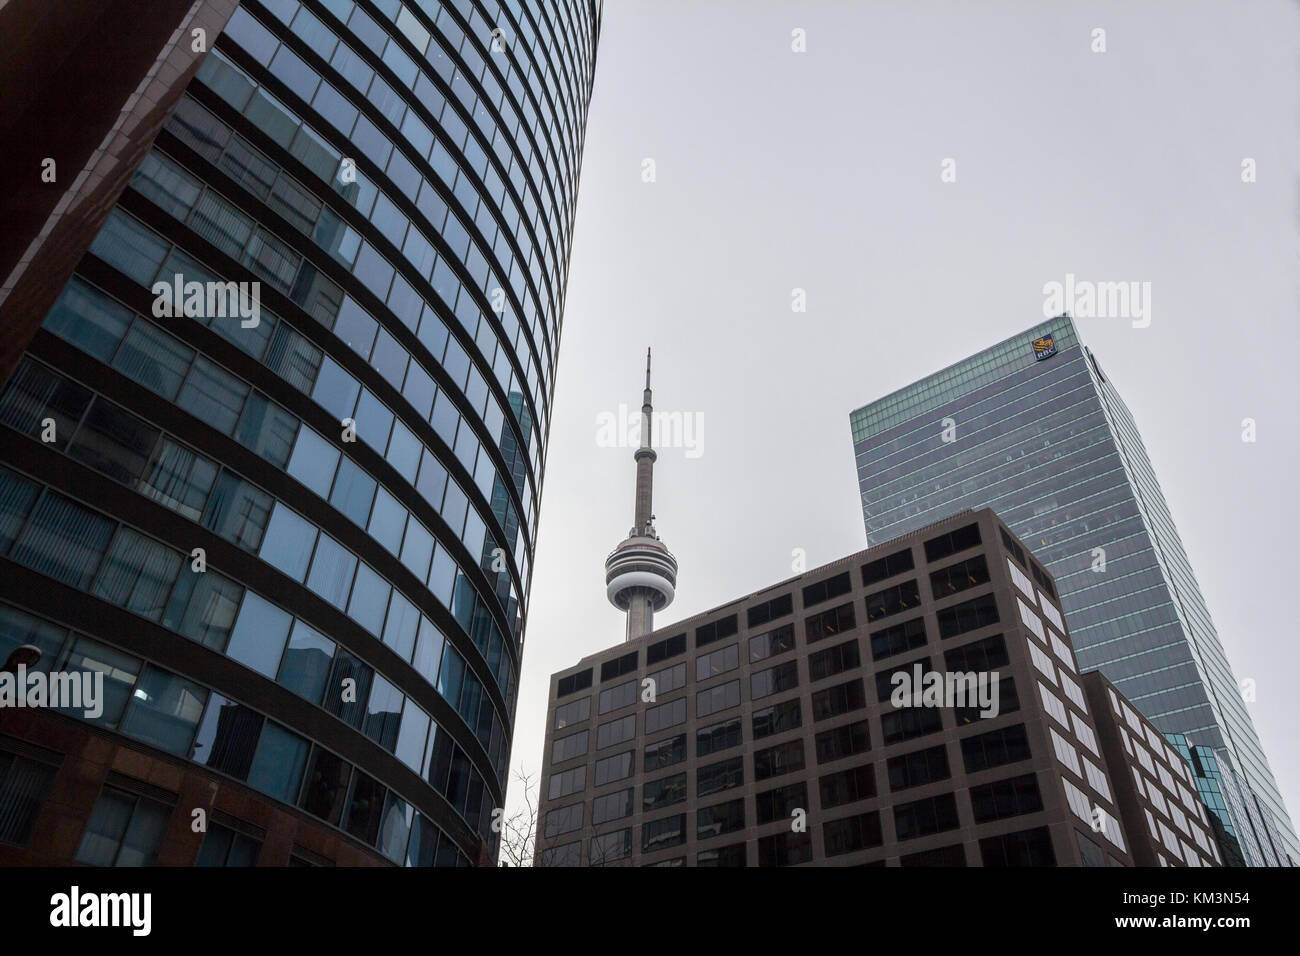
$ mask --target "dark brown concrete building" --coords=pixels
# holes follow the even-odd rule
[[[908,866],[1133,865],[1114,793],[1051,579],[991,510],[964,513],[585,659],[552,677],[537,842],[538,865],[775,866],[804,864]],[[902,675],[932,692],[908,697]]]
[[[238,0],[13,0],[0,6],[0,36],[5,38],[0,70],[0,173],[6,185],[0,196],[0,318],[0,380],[6,379],[153,142],[206,52],[238,4]]]
[[[1223,863],[1205,807],[1197,797],[1197,784],[1190,764],[1166,738],[1122,696],[1100,670],[1083,674],[1083,688],[1094,717],[1103,757],[1111,771],[1120,817],[1136,866],[1217,866]]]

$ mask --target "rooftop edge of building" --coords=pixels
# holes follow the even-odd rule
[[[879,435],[898,424],[915,418],[967,393],[975,386],[943,393],[941,402],[914,399],[915,394],[937,378],[977,364],[992,353],[1032,336],[1037,337],[1064,328],[1066,332],[1057,343],[1058,352],[1084,346],[1072,318],[1067,313],[1037,323],[996,343],[858,407],[849,412],[850,428],[854,444]],[[899,407],[907,408],[906,414],[899,418]],[[869,421],[875,415],[877,420]]]
[[[732,607],[739,609],[752,599],[795,582],[848,566],[860,561],[870,554],[895,550],[904,542],[910,543],[934,535],[936,530],[950,524],[977,523],[987,515],[1002,529],[1025,548],[1026,553],[1032,554],[1032,550],[1008,528],[994,509],[986,507],[977,510],[963,509],[921,528],[847,555],[835,560],[789,577],[652,631],[633,640],[613,644],[585,656],[578,661],[550,675],[551,687],[555,686],[555,681],[616,651],[625,654],[679,633],[687,633],[698,624]],[[1055,584],[1055,580],[1036,558],[1035,563]],[[554,699],[553,693],[548,690],[548,699]]]

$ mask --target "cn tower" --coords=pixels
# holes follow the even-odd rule
[[[646,381],[643,397],[640,445],[635,453],[636,479],[634,523],[627,536],[608,557],[605,565],[608,599],[615,607],[627,613],[626,640],[631,641],[654,630],[654,613],[667,607],[674,598],[678,566],[676,560],[660,539],[655,529],[652,508],[653,465],[658,456],[651,446],[652,432],[651,352],[647,349]]]

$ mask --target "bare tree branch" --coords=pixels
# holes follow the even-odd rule
[[[516,779],[523,789],[524,807],[502,821],[501,838],[499,855],[502,865],[518,867],[530,867],[541,862],[535,860],[538,819],[538,791],[532,775],[520,769],[516,774]]]

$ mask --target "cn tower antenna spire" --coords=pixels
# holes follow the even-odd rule
[[[630,641],[653,630],[653,614],[670,604],[675,594],[677,562],[660,540],[655,528],[652,506],[653,468],[657,455],[653,447],[653,413],[651,383],[651,349],[647,347],[645,388],[643,394],[640,443],[634,454],[636,473],[634,522],[628,536],[606,560],[607,597],[616,607],[627,612],[626,639]]]

